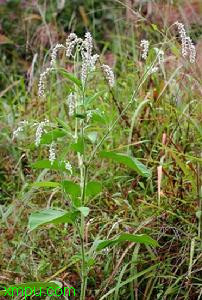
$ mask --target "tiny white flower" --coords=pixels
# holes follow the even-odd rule
[[[93,114],[92,111],[88,111],[87,114],[87,121],[88,123],[91,118]]]
[[[66,41],[66,56],[69,57],[71,56],[74,49],[78,41],[77,35],[75,33],[71,33],[68,37]]]
[[[50,65],[53,66],[55,65],[57,57],[57,53],[59,49],[65,49],[64,45],[60,44],[56,44],[56,45],[53,49],[51,53],[51,60]]]
[[[18,127],[16,127],[18,128],[14,130],[12,139],[16,138],[18,136],[19,132],[22,132],[23,131],[25,126],[28,125],[28,121],[26,120],[20,122]]]
[[[156,65],[155,67],[154,67],[150,69],[148,69],[149,71],[148,70],[148,75],[150,75],[157,72],[159,69]]]
[[[85,85],[86,79],[87,79],[88,71],[92,71],[95,69],[95,65],[97,60],[99,56],[98,54],[92,55],[93,45],[93,41],[90,32],[88,32],[85,34],[85,38],[83,41],[81,45],[81,53],[82,61],[81,76],[81,80],[83,85]]]
[[[47,76],[53,69],[52,66],[51,68],[47,68],[44,72],[40,74],[40,77],[38,85],[38,93],[39,97],[44,97],[45,93],[45,83]]]
[[[81,76],[81,80],[84,87],[87,78],[88,68],[88,63],[87,59],[83,58],[82,63]]]
[[[194,45],[191,39],[187,34],[184,27],[184,24],[181,23],[177,21],[177,22],[173,23],[178,27],[178,31],[181,39],[182,47],[182,56],[185,57],[188,55],[188,51],[189,53],[189,57],[190,63],[194,63],[196,59],[196,50]]]
[[[195,63],[196,59],[196,49],[190,37],[187,37],[187,39],[189,50],[190,55],[189,56],[190,63]]]
[[[70,171],[71,175],[72,173],[72,167],[70,163],[71,162],[65,162],[64,160],[66,170]]]
[[[176,23],[175,21],[175,25],[178,27],[178,31],[181,39],[182,47],[182,56],[185,57],[186,57],[188,53],[188,49],[187,36],[184,26],[185,25],[181,23],[177,21]]]
[[[43,135],[44,127],[50,122],[47,120],[40,122],[37,127],[35,137],[35,145],[38,146],[39,146],[41,139],[42,133]]]
[[[156,50],[159,65],[161,65],[164,61],[164,51],[158,48],[154,48],[155,52]]]
[[[52,165],[56,158],[55,144],[56,143],[52,142],[49,149],[49,161],[51,162],[51,166]]]
[[[95,65],[99,57],[99,56],[100,55],[96,54],[92,56],[90,60],[90,69],[93,71],[95,69]]]
[[[107,65],[103,64],[102,67],[102,68],[106,76],[106,78],[110,86],[110,87],[114,87],[113,86],[115,82],[114,74],[111,68]]]
[[[74,93],[70,93],[70,94],[67,99],[67,104],[69,108],[69,116],[73,116],[74,114],[76,102],[76,97]]]
[[[149,41],[147,40],[141,40],[140,46],[142,49],[142,55],[141,55],[143,59],[147,60],[146,59],[148,54],[149,46]]]
[[[92,37],[90,32],[86,32],[85,34],[85,38],[82,44],[82,49],[81,47],[82,55],[85,55],[87,60],[90,61],[92,55],[93,43]]]

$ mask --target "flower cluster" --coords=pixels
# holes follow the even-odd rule
[[[148,75],[150,75],[157,72],[159,69],[156,65],[155,67],[150,68],[152,69],[148,68]]]
[[[65,162],[64,160],[65,166],[66,171],[67,169],[72,175],[72,167],[70,163],[71,162]]]
[[[40,77],[38,85],[38,93],[39,97],[44,97],[45,93],[45,83],[47,76],[53,69],[54,68],[48,67],[44,72],[40,74]]]
[[[22,121],[19,123],[19,125],[16,130],[14,130],[12,139],[16,138],[17,137],[18,137],[19,132],[22,132],[23,131],[25,126],[28,125],[28,121],[26,120]]]
[[[45,120],[39,123],[38,124],[36,131],[35,138],[35,145],[38,146],[39,146],[41,139],[41,137],[44,131],[44,127],[48,125],[49,124],[49,120],[45,119]]]
[[[115,82],[114,74],[111,68],[107,65],[104,64],[103,63],[102,68],[105,74],[106,78],[107,79],[110,86],[110,87],[114,87],[113,86]]]
[[[98,54],[92,55],[93,43],[91,34],[88,31],[85,35],[85,39],[83,41],[81,48],[82,63],[81,78],[83,85],[85,85],[86,80],[88,72],[88,71],[92,71],[95,69],[95,65],[97,60],[99,57],[99,55]]]
[[[71,33],[66,40],[66,42],[65,46],[62,44],[56,44],[51,53],[51,57],[50,66],[46,68],[44,72],[40,74],[40,77],[38,87],[38,95],[42,98],[45,94],[45,84],[47,76],[54,68],[53,68],[56,62],[58,50],[63,48],[66,52],[66,57],[70,57],[73,56],[73,51],[74,51],[76,47],[80,52],[82,60],[81,73],[81,80],[84,87],[85,84],[87,79],[88,73],[94,70],[95,68],[96,63],[99,57],[98,53],[93,55],[93,40],[91,35],[90,32],[86,32],[85,37],[84,39],[78,38],[76,34],[75,33]],[[109,84],[112,86],[114,83],[114,76],[113,72],[110,68],[109,66],[103,65],[103,67],[106,71],[107,78],[109,78]]]
[[[70,93],[67,99],[67,104],[69,108],[69,116],[73,116],[74,114],[76,103],[76,97],[74,93]]]
[[[56,158],[55,144],[56,143],[52,142],[49,149],[49,161],[51,162],[51,166],[52,165]]]
[[[158,63],[160,66],[164,61],[164,51],[158,48],[154,48],[155,52],[157,53]]]
[[[178,28],[178,31],[181,39],[182,47],[182,56],[185,57],[189,54],[189,57],[190,63],[194,63],[196,59],[196,50],[191,39],[187,34],[184,27],[184,24],[181,23],[177,21],[175,24]]]
[[[190,56],[189,54],[190,63],[195,63],[196,59],[196,49],[190,37],[187,37],[188,44],[189,50]]]
[[[81,67],[81,81],[83,86],[85,86],[89,72],[94,71],[96,63],[99,57],[99,54],[93,54],[93,40],[90,32],[86,32],[84,38],[85,39],[78,38],[75,33],[71,33],[66,40],[65,45],[61,44],[56,44],[51,53],[51,59],[49,65],[44,72],[40,74],[40,77],[38,85],[38,94],[41,98],[45,95],[45,91],[46,79],[50,72],[54,70],[54,65],[55,67],[58,52],[60,49],[64,50],[67,58],[74,56],[75,49],[80,52],[82,62]],[[38,123],[33,124],[37,126],[35,136],[35,145],[39,146],[44,129],[49,123],[48,119]],[[74,115],[76,104],[76,95],[71,92],[67,98],[67,104],[69,108],[69,116]],[[113,86],[115,81],[114,74],[111,68],[107,65],[103,64],[102,67],[104,73],[111,87]],[[56,143],[52,142],[49,148],[49,160],[52,166],[56,158],[55,144]],[[70,163],[63,161],[66,169],[72,174],[72,167]],[[14,133],[15,136],[20,131],[22,131],[22,125]],[[89,120],[92,114],[93,113],[88,113],[87,119]]]
[[[142,49],[142,53],[141,57],[146,60],[148,54],[149,46],[149,41],[145,40],[141,40],[140,46]]]
[[[63,49],[63,48],[65,49],[64,45],[60,44],[56,44],[56,45],[53,49],[51,53],[51,58],[50,65],[53,66],[55,65],[57,57],[57,53],[59,49]]]
[[[77,43],[78,44],[80,41],[75,33],[71,33],[66,40],[66,56],[69,57],[71,56],[74,49]]]

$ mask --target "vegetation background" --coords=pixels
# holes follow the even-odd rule
[[[41,281],[57,279],[64,285],[73,285],[78,292],[80,288],[79,266],[76,260],[72,259],[76,253],[77,241],[71,226],[67,228],[63,225],[45,228],[28,235],[27,224],[31,212],[50,204],[65,207],[65,200],[58,189],[30,189],[31,184],[42,176],[50,181],[59,180],[56,172],[45,173],[31,168],[31,164],[37,159],[38,149],[33,148],[33,137],[30,133],[27,140],[13,141],[12,134],[21,120],[34,120],[48,118],[51,113],[57,115],[66,96],[66,89],[52,93],[52,99],[39,100],[37,95],[39,75],[46,66],[51,48],[57,43],[64,43],[69,33],[73,32],[82,37],[88,29],[93,35],[96,50],[101,56],[103,61],[113,68],[116,78],[116,87],[114,95],[107,91],[98,98],[95,107],[104,111],[109,120],[126,106],[135,84],[142,75],[145,63],[141,58],[139,45],[142,39],[147,39],[155,47],[163,47],[166,54],[163,73],[153,74],[141,88],[136,102],[119,123],[104,148],[123,152],[127,150],[134,156],[140,159],[152,172],[152,178],[146,179],[121,165],[113,164],[108,160],[96,161],[96,169],[90,172],[103,183],[102,193],[94,197],[89,205],[91,212],[87,219],[86,232],[87,243],[91,243],[98,234],[104,239],[123,232],[134,233],[147,233],[159,242],[160,247],[154,248],[127,243],[111,248],[98,256],[89,274],[86,299],[90,300],[103,298],[111,289],[115,290],[104,299],[181,299],[200,300],[202,296],[201,207],[202,203],[201,176],[202,97],[202,2],[198,0],[162,0],[157,1],[123,0],[59,0],[9,0],[0,0],[0,181],[0,286],[30,281]],[[184,23],[197,49],[196,63],[192,66],[180,56],[180,41],[177,31],[172,28],[168,41],[164,40],[165,32],[177,19]],[[96,78],[96,84],[90,88],[96,92],[103,89],[103,82]],[[121,284],[136,273],[140,276],[129,283]],[[66,61],[65,68],[71,72],[72,65]],[[157,267],[148,272],[142,272],[157,263]],[[40,155],[47,155],[47,149],[41,149]],[[96,128],[102,132],[102,125],[98,124]],[[138,106],[147,99],[147,105]]]

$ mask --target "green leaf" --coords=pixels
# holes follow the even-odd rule
[[[59,287],[62,287],[58,281],[58,283],[52,281],[48,282],[30,282],[18,284],[8,286],[5,290],[0,290],[0,296],[6,295],[6,290],[9,291],[11,294],[12,288],[17,294],[17,290],[19,292],[19,293],[23,291],[20,289],[19,288],[22,288],[24,290],[26,287],[28,291],[28,287],[29,288],[37,290],[43,289],[47,289],[47,288],[51,287],[55,289]],[[16,289],[15,291],[14,288],[16,288]]]
[[[82,89],[82,84],[80,80],[75,76],[73,74],[69,73],[64,69],[59,69],[59,72],[66,78],[67,78],[74,83],[80,88],[78,89]]]
[[[65,136],[66,134],[67,133],[63,130],[59,129],[55,129],[51,131],[42,135],[41,139],[40,144],[48,144],[53,143],[51,142],[57,139]]]
[[[107,158],[112,159],[112,160],[123,164],[134,170],[140,175],[146,177],[150,177],[151,175],[151,171],[143,164],[134,157],[124,154],[119,153],[102,151],[99,155],[103,158]]]
[[[105,117],[103,116],[104,115],[98,112],[94,112],[92,116],[92,121],[97,122],[101,124],[106,124],[107,123]]]
[[[157,25],[152,23],[151,25],[152,27],[155,31],[159,31],[158,28],[158,26]]]
[[[95,143],[97,139],[98,135],[97,132],[93,131],[94,132],[89,132],[87,135],[87,136],[92,143]]]
[[[87,207],[77,207],[77,211],[78,210],[82,213],[84,217],[87,217],[90,211],[91,210]]]
[[[57,160],[54,161],[52,165],[49,160],[41,160],[36,162],[32,164],[31,163],[32,168],[39,169],[46,169],[57,170],[69,172],[65,167],[65,163]]]
[[[101,183],[94,181],[90,181],[92,182],[88,182],[86,188],[86,195],[89,196],[94,196],[98,194],[102,191],[102,187]]]
[[[34,187],[52,187],[54,188],[60,186],[62,185],[58,182],[51,182],[45,181],[43,182],[36,182],[31,185]]]
[[[81,114],[77,113],[76,115],[75,113],[75,117],[81,119],[85,119],[86,118],[86,114]]]
[[[105,92],[105,90],[101,91],[100,91],[96,93],[92,96],[86,97],[84,100],[86,106],[90,105],[94,100]]]
[[[40,226],[48,224],[55,224],[68,223],[72,223],[75,221],[76,217],[79,214],[76,212],[66,212],[66,211],[51,209],[52,208],[48,209],[47,209],[32,213],[29,218],[29,222],[28,226],[30,230],[31,231],[35,229]]]
[[[84,153],[84,144],[82,139],[80,137],[77,142],[78,143],[75,143],[71,144],[71,147],[73,150],[82,154]]]
[[[122,242],[128,241],[131,242],[139,243],[152,246],[154,247],[159,246],[157,241],[156,241],[149,236],[145,234],[136,234],[136,235],[124,233],[125,234],[121,234],[117,239],[106,240],[102,241],[101,240],[96,249],[98,251],[99,251],[109,246],[110,246],[121,243]]]
[[[65,180],[65,181],[62,182],[62,185],[66,193],[68,194],[74,199],[78,197],[80,197],[81,193],[80,185],[75,183],[74,182]]]
[[[196,212],[196,216],[199,220],[201,218],[202,212],[202,210],[201,212],[200,210]]]

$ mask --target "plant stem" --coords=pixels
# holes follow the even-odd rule
[[[85,296],[87,283],[87,273],[85,259],[85,247],[84,243],[85,229],[85,220],[83,214],[81,214],[81,236],[80,234],[81,242],[81,247],[82,265],[82,276],[81,293],[80,300],[85,300]],[[87,178],[87,170],[88,168],[85,164],[84,166],[84,174],[82,192],[82,205],[85,205],[85,194]]]
[[[81,287],[81,291],[80,300],[85,300],[86,289],[87,283],[87,272],[85,258],[85,247],[84,243],[85,231],[85,218],[83,214],[81,212],[81,226],[80,230],[81,234],[80,233],[81,245],[82,267],[82,277],[81,275],[82,280]],[[82,165],[81,167],[83,171],[82,172],[83,175],[81,179],[82,190],[81,201],[81,205],[84,206],[85,206],[86,185],[87,181],[87,176],[88,166],[86,165],[85,148],[84,146],[84,150],[82,160]],[[82,140],[83,146],[85,141],[84,136],[84,120],[82,120],[81,129],[81,134]],[[85,85],[83,88],[82,94],[83,108],[85,114],[85,108],[84,100],[85,96]]]

